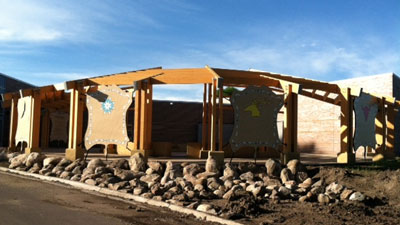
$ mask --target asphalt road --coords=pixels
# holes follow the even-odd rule
[[[62,185],[49,184],[49,183],[21,177],[0,172],[0,225],[23,225],[27,224],[32,225],[68,225],[78,224],[91,225],[111,225],[134,224],[189,224],[187,225],[208,224],[207,222],[197,220],[191,216],[183,215],[166,209],[154,207],[138,203],[136,204],[131,204],[87,193]]]

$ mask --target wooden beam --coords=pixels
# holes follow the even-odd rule
[[[147,126],[147,109],[148,111],[146,100],[147,102],[146,93],[147,87],[147,83],[141,81],[141,88],[140,90],[141,94],[140,105],[141,103],[140,110],[141,108],[140,115],[140,150],[148,150],[146,147],[147,141],[146,143],[147,134],[146,130]]]
[[[17,129],[18,117],[17,104],[18,106],[18,98],[14,98],[12,99],[11,100],[10,121],[10,125],[9,140],[8,150],[12,152],[16,150],[16,146],[15,139]]]
[[[304,90],[302,90],[301,95],[305,96],[318,100],[328,103],[336,105],[340,105],[340,102],[339,101],[335,101],[335,99],[333,99],[322,96],[315,93],[314,94],[311,92]]]
[[[134,150],[139,150],[140,148],[140,124],[141,100],[141,93],[142,95],[141,88],[141,82],[138,82],[134,85],[136,86],[135,93],[135,104],[134,123]]]
[[[49,147],[50,131],[50,114],[49,110],[45,110],[42,118],[41,131],[41,147],[43,148],[47,148]]]
[[[218,106],[219,110],[218,121],[219,123],[218,128],[219,128],[218,132],[219,138],[219,144],[218,151],[223,151],[223,116],[223,86],[221,87],[219,87],[219,108]]]
[[[147,81],[146,100],[147,113],[146,126],[146,131],[147,133],[146,138],[146,142],[145,149],[148,150],[152,149],[152,123],[153,103],[153,87],[149,78]]]
[[[202,150],[206,150],[207,146],[206,147],[207,141],[207,105],[207,84],[204,84],[203,95],[203,105],[202,122]]]
[[[40,152],[40,136],[41,114],[41,96],[40,92],[36,91],[34,91],[32,95],[32,100],[30,120],[30,124],[29,135],[27,143],[27,147],[25,149],[25,153],[28,154],[32,152]]]
[[[376,137],[377,145],[376,149],[376,153],[379,153],[384,154],[384,152],[386,148],[386,115],[385,102],[385,98],[378,100],[378,111],[376,119],[375,117]]]
[[[386,148],[385,155],[394,156],[395,138],[395,122],[397,113],[394,106],[392,105],[388,105],[387,108],[387,129],[386,144]]]
[[[212,106],[211,111],[212,109],[211,118],[211,146],[210,150],[213,151],[217,150],[216,149],[216,137],[217,127],[216,129],[217,115],[216,111],[217,109],[216,101],[217,95],[217,81],[218,80],[214,79],[212,85]]]
[[[206,120],[208,121],[207,126],[208,133],[207,138],[208,150],[211,149],[211,139],[212,135],[211,131],[211,127],[212,105],[212,84],[208,84],[208,100],[207,115],[208,119]]]
[[[337,163],[355,163],[355,156],[353,152],[353,97],[351,94],[351,88],[345,88],[341,90],[341,113],[340,118],[341,123],[340,138],[340,152],[337,159]]]
[[[289,85],[287,89],[287,92],[285,92],[284,115],[284,143],[283,152],[286,153],[293,153],[297,152],[297,131],[298,109],[298,97],[297,93],[293,92],[293,86]]]

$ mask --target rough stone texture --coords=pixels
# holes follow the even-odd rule
[[[216,214],[216,212],[212,205],[208,204],[201,204],[195,209],[202,212],[213,214]]]
[[[195,176],[199,173],[201,172],[201,168],[197,163],[194,163],[184,166],[183,170],[183,174],[184,176],[188,175]]]
[[[57,166],[66,167],[72,163],[73,162],[65,158],[61,158],[63,159],[57,164]]]
[[[129,181],[135,178],[135,176],[133,172],[133,171],[128,170],[120,169],[116,167],[114,170],[114,175],[124,181]]]
[[[219,172],[217,163],[215,159],[210,155],[209,155],[206,162],[205,169],[206,172],[217,173]]]
[[[249,171],[249,172],[244,173],[240,175],[240,179],[242,180],[249,181],[253,181],[254,177],[254,174],[253,173]]]
[[[365,200],[365,195],[363,195],[363,194],[359,192],[355,192],[351,194],[349,198],[350,201],[360,201],[360,202]]]
[[[318,202],[322,204],[328,204],[330,200],[331,199],[327,196],[329,195],[323,194],[319,194],[317,200],[318,198]]]
[[[268,176],[274,176],[279,177],[279,176],[281,172],[281,167],[280,163],[279,163],[272,159],[268,159],[265,164],[265,168],[266,166]]]
[[[164,174],[164,175],[161,180],[161,184],[163,185],[170,180],[172,180],[178,177],[182,177],[183,176],[182,171],[182,169],[180,165],[178,164],[174,164],[170,161],[169,160],[166,164],[166,168]]]
[[[298,173],[296,172],[304,172],[305,170],[305,168],[298,159],[292,159],[294,160],[290,160],[287,164],[287,167],[290,171],[291,169],[292,174],[295,175]]]
[[[109,167],[114,169],[118,168],[119,169],[128,170],[130,169],[129,165],[129,161],[125,159],[120,159],[116,160],[113,160],[109,165]]]
[[[237,175],[236,169],[235,171],[229,163],[226,163],[225,166],[225,168],[223,172],[223,177],[228,178],[233,178],[237,177],[238,173]]]
[[[90,160],[87,166],[88,169],[96,169],[98,167],[103,167],[105,166],[104,162],[100,159],[94,159]]]
[[[140,171],[144,172],[146,169],[146,161],[144,157],[140,153],[136,153],[130,157],[129,162],[130,169],[135,172],[140,172]]]
[[[91,185],[95,185],[98,183],[93,179],[88,179],[84,181],[86,182],[84,183]]]
[[[10,162],[9,168],[14,169],[21,166],[25,164],[27,157],[25,154],[21,154],[11,159]]]
[[[44,159],[43,162],[43,167],[45,167],[50,164],[54,166],[55,166],[63,159],[60,157],[48,157]]]
[[[343,190],[343,191],[340,196],[340,200],[345,201],[343,200],[348,200],[350,196],[354,191],[350,189],[347,189]]]
[[[332,193],[338,195],[339,195],[344,188],[344,186],[335,182],[332,183],[326,187],[326,193]]]
[[[160,162],[156,162],[152,161],[153,162],[148,162],[147,164],[149,168],[148,168],[146,172],[147,174],[156,173],[162,175],[163,173],[163,166]]]
[[[290,180],[291,180],[292,175],[291,170],[290,170],[286,168],[285,168],[281,170],[280,178],[281,178],[282,183],[284,183]]]
[[[25,166],[29,168],[33,166],[35,163],[39,163],[42,164],[44,159],[47,157],[44,154],[36,152],[31,152],[33,153],[30,153],[26,159]]]

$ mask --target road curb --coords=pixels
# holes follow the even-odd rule
[[[95,192],[125,200],[130,200],[141,203],[147,204],[152,206],[168,208],[172,211],[195,216],[196,218],[204,220],[210,222],[214,222],[227,225],[243,225],[240,223],[229,220],[224,219],[219,217],[195,210],[171,204],[162,201],[158,201],[153,199],[148,199],[140,196],[136,196],[131,194],[119,192],[105,188],[98,187],[75,181],[66,180],[61,178],[53,177],[46,176],[38,174],[30,173],[2,167],[0,167],[0,171],[3,172],[16,174],[24,176],[31,177],[46,181],[55,182],[63,184],[68,185],[76,189]]]

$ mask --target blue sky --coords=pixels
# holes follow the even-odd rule
[[[208,65],[215,67],[242,69],[246,70],[250,68],[328,81],[389,72],[400,73],[400,2],[396,0],[377,1],[363,0],[356,1],[342,0],[283,0],[275,1],[213,0],[193,1],[167,0],[163,1],[93,0],[82,1],[74,0],[65,1],[57,0],[0,0],[0,72],[37,85],[45,85],[79,78],[134,70],[144,68],[159,66],[166,68],[201,67]],[[183,96],[186,90],[190,90],[194,87],[171,86],[159,89],[155,94],[156,98],[186,99],[201,98],[201,87],[195,96]]]

